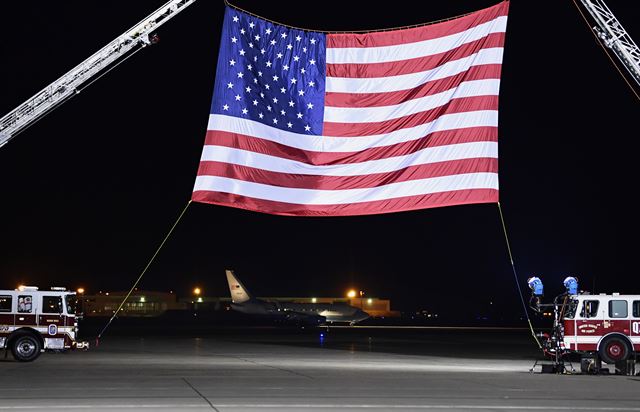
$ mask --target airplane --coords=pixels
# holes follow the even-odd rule
[[[231,270],[225,270],[232,300],[231,308],[239,312],[252,315],[270,316],[280,320],[288,321],[299,324],[321,326],[333,323],[347,323],[353,325],[370,317],[370,315],[358,308],[344,304],[326,303],[304,303],[270,302],[253,297]]]

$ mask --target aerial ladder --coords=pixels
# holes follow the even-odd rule
[[[80,92],[83,86],[90,84],[107,71],[116,66],[137,51],[155,42],[157,38],[154,31],[197,0],[171,0],[144,19],[58,79],[40,91],[0,119],[0,147],[48,113]],[[593,29],[607,47],[611,48],[640,87],[640,50],[635,43],[603,0],[579,0],[598,25]]]
[[[0,148],[14,137],[51,111],[77,94],[85,87],[129,57],[134,53],[151,44],[155,43],[158,39],[154,32],[161,26],[196,1],[194,0],[171,0],[144,19],[55,81],[50,84],[0,119]]]
[[[611,49],[630,74],[637,84],[640,86],[640,50],[633,40],[622,26],[616,17],[607,6],[603,0],[580,0],[582,4],[596,22],[597,26],[593,27],[594,31],[607,47]]]

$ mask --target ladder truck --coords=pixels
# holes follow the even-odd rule
[[[14,137],[53,110],[77,94],[85,87],[141,49],[156,42],[158,38],[154,33],[158,28],[196,1],[194,0],[171,0],[158,9],[65,74],[25,101],[0,119],[0,148]]]

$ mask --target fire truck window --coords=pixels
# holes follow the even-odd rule
[[[571,299],[567,304],[565,315],[565,319],[573,319],[575,316],[578,304],[578,301]]]
[[[597,316],[599,304],[599,301],[595,300],[585,300],[580,315],[583,318],[592,318]]]
[[[11,312],[12,308],[12,297],[10,296],[0,296],[0,312]]]
[[[611,300],[609,303],[609,318],[627,318],[628,314],[627,300]]]
[[[67,313],[71,315],[75,314],[76,313],[76,309],[78,305],[78,301],[75,295],[67,295],[65,298],[67,309]]]
[[[30,295],[19,295],[18,298],[18,313],[31,313],[32,311],[32,296]]]
[[[42,301],[43,302],[42,309],[42,313],[57,314],[62,313],[62,298],[59,296],[43,296]]]
[[[640,301],[633,301],[633,317],[640,318]]]

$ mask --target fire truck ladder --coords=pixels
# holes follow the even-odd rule
[[[141,49],[155,42],[154,31],[194,2],[196,0],[171,0],[162,6],[154,12],[58,79],[40,91],[0,119],[0,147],[54,109],[81,91],[81,85],[85,87]]]
[[[640,49],[622,26],[619,21],[607,6],[603,0],[580,0],[597,24],[593,29],[607,47],[612,50],[631,75],[638,85],[640,85]]]

